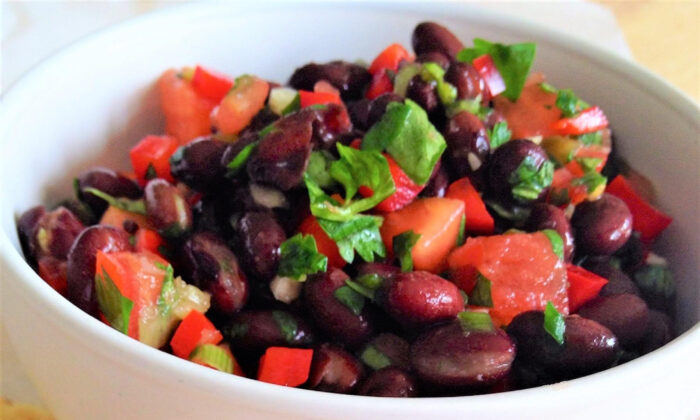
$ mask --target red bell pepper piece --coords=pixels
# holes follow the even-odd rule
[[[664,230],[669,226],[673,219],[664,213],[655,208],[638,194],[624,176],[618,175],[614,180],[607,185],[606,192],[611,194],[623,200],[627,205],[633,217],[633,229],[639,231],[642,241],[646,243],[651,243]]]
[[[211,70],[206,69],[201,66],[197,65],[194,72],[191,83],[197,94],[219,103],[233,86],[233,82],[229,77]]]
[[[566,268],[567,274],[567,279],[569,286],[567,291],[568,295],[570,312],[573,313],[586,303],[597,296],[602,288],[608,283],[608,280],[578,266],[568,263]]]
[[[279,347],[269,347],[261,358],[258,373],[258,380],[273,384],[295,387],[301,385],[307,381],[309,376],[313,352],[311,349],[303,349]]]
[[[339,95],[331,92],[312,92],[303,90],[299,90],[300,102],[301,109],[309,106],[314,105],[328,104],[333,103],[341,105],[343,104],[341,99]]]
[[[67,265],[66,261],[63,261],[51,256],[40,257],[38,264],[38,272],[40,277],[50,286],[55,290],[62,295],[65,295],[67,288]]]
[[[163,257],[161,250],[165,243],[163,239],[156,231],[146,228],[140,227],[134,235],[134,248],[137,252],[148,251]]]
[[[389,46],[378,55],[373,61],[368,69],[369,73],[374,75],[383,70],[389,69],[387,70],[397,71],[401,61],[411,62],[414,58],[401,44],[395,43]]]
[[[185,318],[181,322],[175,332],[170,342],[173,353],[177,356],[183,358],[187,358],[197,346],[204,344],[217,344],[224,338],[217,328],[207,319],[205,315],[196,310],[191,310]]]
[[[562,118],[556,121],[552,125],[552,129],[562,135],[579,135],[594,132],[602,129],[608,127],[608,121],[602,110],[598,107],[594,106],[581,111],[578,115],[568,118]]]
[[[472,62],[472,64],[484,80],[492,96],[495,96],[503,92],[506,88],[505,83],[500,73],[496,67],[491,56],[486,54],[476,58]]]
[[[389,155],[383,154],[388,163],[390,172],[394,182],[395,188],[395,192],[377,205],[375,209],[382,212],[391,212],[402,208],[413,201],[424,188],[426,185],[416,185],[413,181]],[[373,195],[372,189],[362,185],[357,191],[364,197],[369,197]]]
[[[487,210],[483,201],[477,190],[473,186],[467,176],[452,183],[448,188],[444,197],[461,200],[465,206],[465,231],[469,233],[473,233],[481,235],[489,235],[494,233],[494,220]]]
[[[371,100],[385,93],[393,92],[393,84],[386,71],[381,71],[373,75],[372,81],[365,94],[366,98]]]
[[[130,154],[131,163],[138,180],[142,184],[153,178],[162,178],[170,182],[174,181],[170,171],[170,164],[169,160],[172,155],[178,148],[178,142],[175,138],[168,136],[162,136],[148,135],[141,140],[138,144],[131,149]]]
[[[346,265],[346,261],[341,256],[337,245],[326,233],[313,215],[308,215],[302,222],[299,227],[299,232],[305,235],[312,235],[314,238],[317,246],[318,252],[324,255],[328,258],[328,264],[329,266],[341,268]]]

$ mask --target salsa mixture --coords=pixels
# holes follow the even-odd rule
[[[40,205],[25,212],[16,223],[26,259],[49,285],[84,311],[130,337],[179,357],[217,370],[274,384],[329,392],[392,397],[467,395],[527,388],[592,374],[645,354],[672,340],[673,278],[664,259],[649,251],[654,241],[672,220],[653,206],[653,187],[614,154],[614,137],[603,109],[585,102],[573,90],[549,85],[541,74],[530,72],[537,47],[532,43],[506,45],[477,38],[467,47],[442,25],[424,21],[412,33],[413,54],[400,44],[389,45],[368,65],[340,61],[307,64],[295,70],[285,86],[246,73],[234,79],[199,65],[166,71],[158,80],[166,135],[145,135],[129,152],[133,173],[121,173],[98,166],[75,177],[75,196],[50,209]]]

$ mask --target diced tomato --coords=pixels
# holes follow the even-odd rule
[[[633,217],[633,229],[639,231],[643,242],[649,243],[653,242],[655,238],[669,226],[673,219],[653,206],[641,197],[632,187],[628,180],[623,175],[618,175],[615,179],[607,185],[606,192],[611,194],[623,200],[627,205]]]
[[[51,256],[43,256],[38,261],[38,274],[44,281],[61,295],[65,295],[67,288],[67,265],[66,261],[63,261]]]
[[[192,79],[192,86],[199,95],[209,99],[217,103],[221,101],[223,98],[233,86],[233,81],[227,76],[205,68],[197,64]]]
[[[174,180],[170,171],[170,164],[169,159],[177,149],[179,145],[176,138],[168,136],[162,136],[148,135],[130,150],[130,157],[133,168],[138,180],[141,185],[145,185],[148,180],[155,178],[162,178],[172,183]]]
[[[374,75],[383,70],[398,71],[399,66],[402,61],[411,62],[415,59],[401,44],[395,43],[389,46],[378,55],[373,61],[368,69],[369,73]]]
[[[472,64],[479,73],[489,89],[490,93],[492,97],[504,92],[506,88],[505,83],[500,73],[496,67],[491,56],[486,54],[476,58],[472,62]]]
[[[405,206],[414,200],[426,185],[416,185],[413,181],[388,154],[383,154],[388,163],[390,172],[394,182],[395,188],[395,192],[377,205],[375,209],[382,212],[388,212],[395,211]],[[373,195],[372,189],[362,185],[357,191],[364,197],[369,197]]]
[[[381,71],[373,75],[372,80],[365,94],[366,98],[371,100],[385,93],[393,92],[393,84],[391,80],[386,71]]]
[[[210,115],[217,102],[197,94],[189,80],[179,76],[176,70],[170,69],[161,76],[158,82],[161,104],[166,119],[166,133],[177,138],[180,144],[184,144],[193,139],[211,133]]]
[[[569,308],[571,313],[574,313],[583,305],[598,295],[603,286],[608,283],[608,280],[578,266],[571,264],[567,264],[566,268],[567,274],[567,278],[569,285],[568,290]]]
[[[246,75],[238,78],[234,87],[226,95],[218,106],[212,111],[211,118],[212,125],[218,129],[219,133],[224,134],[237,134],[247,126],[248,126],[256,114],[264,107],[270,88],[268,82],[252,75]]]
[[[196,310],[191,310],[178,326],[170,342],[171,347],[175,355],[182,358],[187,358],[197,346],[204,344],[217,344],[224,338],[220,332],[203,313]]]
[[[415,270],[424,270],[439,273],[445,268],[445,261],[448,254],[455,246],[464,209],[464,203],[459,200],[432,197],[419,199],[399,210],[386,214],[380,231],[384,244],[391,255],[393,237],[409,230],[421,235],[412,249],[411,254]]]
[[[313,91],[313,92],[317,93],[321,93],[323,92],[328,93],[332,93],[336,95],[340,96],[340,91],[330,83],[328,81],[321,79],[323,80],[319,80],[314,84]]]
[[[334,267],[340,268],[344,267],[347,263],[341,256],[337,245],[326,233],[313,215],[308,215],[302,222],[299,227],[299,232],[305,235],[312,235],[314,238],[317,246],[318,252],[324,255],[328,258],[328,265]]]
[[[122,229],[124,228],[124,222],[131,221],[137,224],[140,229],[145,228],[149,228],[150,225],[144,215],[123,210],[113,206],[109,206],[102,216],[100,220],[99,224],[111,226]]]
[[[585,172],[576,158],[593,158],[600,159],[600,163],[596,166],[595,170],[600,173],[605,165],[610,151],[610,146],[590,145],[578,148],[575,153],[574,158],[564,166],[576,177],[580,177],[584,175]]]
[[[595,106],[586,109],[582,111],[577,115],[569,118],[563,118],[552,123],[552,130],[561,135],[577,135],[589,133],[597,131],[607,127],[608,125],[608,121],[604,113],[599,107]]]
[[[148,251],[158,255],[164,257],[161,252],[163,246],[165,246],[165,242],[161,236],[156,231],[145,228],[139,228],[134,237],[134,249],[139,252],[144,251]]]
[[[464,203],[465,227],[465,232],[483,235],[489,235],[493,233],[494,229],[494,220],[487,210],[483,201],[477,190],[473,186],[467,176],[452,183],[448,188],[444,197],[460,200]]]
[[[259,361],[258,380],[269,383],[285,386],[295,387],[303,384],[308,380],[313,353],[312,349],[303,349],[279,347],[269,347]]]
[[[298,91],[300,98],[300,103],[301,109],[313,105],[319,105],[333,103],[343,105],[343,103],[339,95],[334,93],[328,92],[313,92],[302,90]]]
[[[551,127],[554,122],[560,119],[561,111],[556,105],[557,94],[545,91],[538,83],[527,83],[516,103],[502,96],[493,97],[494,109],[505,117],[512,134],[512,138],[530,138],[538,136],[548,137],[557,134]]]
[[[473,279],[454,279],[455,274],[469,275],[469,271],[464,267],[472,267],[476,270],[471,273],[479,273],[491,282],[491,297],[493,305],[489,310],[495,325],[507,325],[516,314],[530,310],[544,310],[548,300],[563,314],[569,314],[566,270],[565,265],[553,251],[551,242],[544,233],[538,232],[528,234],[522,233],[468,238],[465,244],[451,253],[448,258],[449,267],[456,284],[469,284]]]

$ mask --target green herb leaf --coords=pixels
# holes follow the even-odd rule
[[[489,332],[494,330],[493,322],[489,314],[484,312],[469,311],[459,312],[457,316],[461,326],[466,331],[485,331]]]
[[[580,135],[577,137],[578,141],[579,141],[585,145],[598,145],[602,144],[602,131],[593,132]]]
[[[159,315],[164,318],[168,318],[172,310],[172,304],[177,300],[174,282],[174,272],[173,268],[169,263],[166,267],[159,263],[155,264],[160,268],[162,265],[165,274],[157,302],[157,306]]]
[[[96,273],[95,280],[95,286],[98,304],[101,311],[111,326],[124,334],[128,334],[131,312],[135,303],[123,295],[105,270],[103,270],[102,275]]]
[[[352,280],[346,280],[345,282],[347,286],[351,288],[358,293],[367,298],[371,300],[375,300],[375,289],[372,289]]]
[[[385,279],[381,276],[375,273],[365,274],[360,276],[355,279],[356,282],[366,288],[371,290],[375,290],[379,288],[383,283]]]
[[[356,315],[360,315],[364,307],[365,302],[365,298],[347,285],[339,288],[334,291],[334,297],[350,310]]]
[[[570,89],[562,89],[557,92],[556,106],[562,111],[562,116],[567,117],[573,117],[581,111],[589,107],[589,105],[576,96],[574,92]]]
[[[561,345],[564,343],[565,323],[564,317],[549,300],[548,300],[544,313],[544,328],[552,337],[555,341]]]
[[[444,105],[448,105],[454,102],[457,96],[457,88],[444,80],[445,71],[439,64],[432,62],[427,62],[422,65],[421,77],[425,82],[436,82],[436,90],[441,103]]]
[[[488,200],[484,200],[487,206],[501,217],[507,220],[513,221],[517,224],[524,222],[528,218],[530,214],[530,208],[515,205],[510,207],[505,207],[497,201],[486,199]]]
[[[146,215],[145,203],[143,199],[134,200],[122,197],[114,197],[95,188],[87,187],[82,189],[83,192],[92,194],[106,201],[109,205],[126,211],[143,215]]]
[[[489,307],[493,307],[493,303],[491,295],[491,281],[484,276],[480,272],[478,275],[477,281],[473,289],[469,295],[469,300],[470,304],[477,306]]]
[[[596,171],[596,169],[602,162],[602,158],[586,157],[579,157],[574,159],[581,167],[585,173],[587,172]]]
[[[392,363],[390,359],[382,352],[375,347],[375,346],[370,344],[366,346],[360,354],[360,359],[368,366],[374,370],[378,370],[391,365]]]
[[[413,101],[406,99],[405,103],[393,102],[389,104],[383,118],[367,132],[362,142],[362,149],[376,151],[386,150],[408,176],[418,185],[424,185],[429,179],[436,164],[446,148],[445,140],[430,122],[425,111]]]
[[[334,159],[333,155],[328,150],[318,150],[311,153],[306,172],[312,180],[322,188],[328,189],[335,186],[336,182],[330,174],[330,166]]]
[[[379,230],[383,220],[380,216],[357,215],[345,222],[340,222],[323,219],[318,219],[319,223],[328,236],[336,242],[341,256],[347,263],[352,263],[354,259],[354,253],[357,252],[366,262],[373,262],[375,254],[381,257],[386,257],[386,251]]]
[[[233,373],[234,364],[230,355],[222,348],[213,344],[204,344],[195,348],[189,358],[191,361],[209,366],[217,370],[227,373]]]
[[[488,130],[488,134],[490,143],[491,151],[493,151],[510,140],[512,133],[508,126],[506,121],[500,121],[495,124],[493,128]]]
[[[595,191],[600,187],[605,185],[607,182],[607,178],[595,171],[591,171],[586,173],[581,177],[575,179],[571,181],[571,185],[575,186],[580,185],[585,185],[588,193],[591,193]]]
[[[227,165],[227,177],[232,177],[238,174],[245,165],[260,141],[258,140],[245,146]]]
[[[564,244],[562,238],[556,230],[550,229],[541,230],[547,237],[551,243],[553,252],[558,256],[560,260],[564,260]]]
[[[459,113],[465,111],[477,116],[480,120],[484,121],[489,116],[493,109],[482,106],[481,93],[475,99],[462,99],[454,101],[453,103],[446,107],[446,117],[451,118]]]
[[[314,237],[310,235],[303,236],[300,232],[294,236],[284,241],[280,246],[280,258],[279,262],[278,275],[296,279],[305,278],[306,275],[326,271],[328,259],[325,255],[319,253],[317,247]]]
[[[286,342],[292,345],[298,333],[298,326],[296,321],[288,312],[277,310],[272,311],[272,316]]]
[[[420,234],[416,234],[413,230],[409,230],[393,237],[392,246],[394,254],[400,261],[401,269],[404,272],[409,272],[413,270],[413,263],[411,253],[412,248],[417,242],[421,236]]]
[[[540,82],[540,87],[544,92],[551,93],[557,93],[557,89],[549,83],[543,82],[541,84]]]
[[[553,178],[554,166],[552,162],[548,160],[543,162],[538,168],[533,157],[527,156],[518,167],[509,177],[509,182],[512,186],[512,191],[513,197],[522,201],[531,201],[536,199],[540,195],[542,191],[550,186]]]
[[[465,234],[466,222],[466,218],[464,214],[463,214],[461,218],[459,230],[457,239],[456,243],[456,247],[460,247],[461,246],[465,243],[466,238]]]
[[[513,101],[517,100],[523,88],[535,56],[536,46],[534,43],[524,43],[508,45],[498,43],[494,43],[481,39],[477,38],[473,40],[474,48],[466,48],[457,54],[457,60],[471,63],[474,59],[485,54],[490,55],[504,82],[506,87],[503,95]]]

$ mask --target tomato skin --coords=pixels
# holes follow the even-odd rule
[[[389,93],[393,91],[393,84],[386,71],[382,71],[373,75],[372,80],[365,94],[365,97],[370,100],[378,97],[385,93]]]
[[[496,67],[491,56],[486,54],[476,58],[472,62],[472,64],[484,80],[489,90],[492,97],[504,92],[506,88],[505,83],[500,73]]]
[[[301,108],[303,108],[314,105],[321,105],[325,104],[334,103],[339,105],[343,105],[339,94],[334,93],[330,92],[312,92],[303,90],[299,90],[300,104]]]
[[[143,185],[152,177],[162,178],[172,183],[175,179],[171,176],[169,159],[177,149],[179,145],[178,141],[174,137],[168,136],[160,136],[148,135],[141,140],[131,149],[129,154],[133,169],[139,183]],[[151,169],[153,173],[149,174],[149,166]]]
[[[539,83],[532,83],[528,81],[517,101],[513,102],[500,95],[493,98],[494,107],[505,119],[514,139],[529,138],[538,136],[549,137],[558,133],[552,127],[553,123],[560,119],[561,111],[556,106],[557,94],[543,90]]]
[[[412,202],[425,187],[425,185],[417,185],[412,180],[389,155],[383,154],[387,161],[395,187],[395,192],[377,205],[375,209],[381,212],[389,212],[398,210]],[[357,191],[364,197],[369,197],[373,195],[372,189],[362,185]]]
[[[599,107],[595,106],[582,110],[579,114],[569,118],[563,118],[552,123],[552,129],[559,134],[564,135],[579,135],[598,131],[607,127],[608,123],[607,117]]]
[[[216,108],[214,108],[211,114],[211,124],[222,134],[237,134],[247,126],[248,126],[254,117],[264,106],[270,90],[269,83],[255,76],[247,75],[238,78],[234,87],[229,91]]]
[[[233,81],[229,77],[214,71],[205,68],[197,64],[191,82],[195,91],[201,96],[216,102],[220,102],[223,98],[234,85]]]
[[[398,71],[399,66],[402,61],[411,62],[415,59],[401,44],[395,43],[390,45],[379,54],[373,61],[368,69],[368,70],[373,76],[381,71],[388,69],[394,71]]]
[[[337,245],[326,233],[313,215],[308,215],[302,222],[299,227],[299,232],[305,235],[312,235],[316,242],[318,252],[324,255],[328,258],[328,263],[329,267],[335,267],[340,268],[344,267],[347,263],[341,256]]]
[[[567,291],[569,302],[569,310],[574,313],[583,305],[597,296],[602,288],[608,283],[608,280],[578,266],[570,264],[567,264],[566,268],[567,272],[567,279],[569,286]]]

